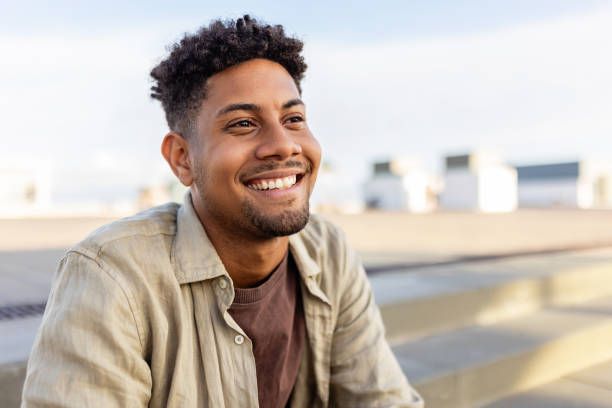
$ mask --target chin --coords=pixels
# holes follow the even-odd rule
[[[307,225],[309,218],[309,207],[307,201],[301,208],[295,209],[288,209],[276,214],[270,214],[262,212],[248,201],[243,204],[243,213],[245,217],[254,229],[255,232],[262,237],[269,238],[292,235],[302,230]]]

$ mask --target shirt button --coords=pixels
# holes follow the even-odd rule
[[[221,289],[225,289],[227,287],[227,283],[225,279],[221,278],[219,281],[219,286]]]
[[[236,335],[234,339],[235,343],[239,345],[243,344],[244,340],[244,337],[241,335]]]

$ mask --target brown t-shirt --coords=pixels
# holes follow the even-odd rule
[[[253,288],[235,288],[235,299],[229,309],[229,313],[252,341],[256,368],[259,403],[260,407],[285,407],[289,401],[298,371],[305,338],[305,326],[299,284],[298,269],[289,253],[281,263],[263,283]]]

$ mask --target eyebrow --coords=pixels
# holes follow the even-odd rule
[[[282,105],[282,109],[288,109],[292,107],[297,105],[301,105],[303,106],[305,105],[303,101],[301,99],[297,98],[293,99],[292,99],[286,102]]]
[[[252,111],[257,112],[261,111],[261,107],[258,105],[250,103],[235,103],[227,106],[220,110],[217,116],[221,116],[231,112],[240,110],[245,111]],[[299,105],[305,105],[303,101],[298,98],[289,100],[282,105],[282,109],[288,109],[294,106]]]
[[[231,112],[240,110],[247,111],[253,111],[258,112],[262,109],[259,106],[251,103],[238,103],[234,104],[231,104],[227,106],[220,110],[217,116],[220,116]]]

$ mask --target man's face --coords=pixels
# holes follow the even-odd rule
[[[264,59],[255,59],[236,65],[213,76],[206,82],[206,95],[196,120],[197,135],[190,143],[190,154],[194,170],[194,202],[205,225],[211,225],[252,237],[265,238],[292,234],[302,229],[307,222],[309,213],[308,201],[315,182],[321,155],[320,147],[307,126],[305,108],[293,79],[281,65]]]

